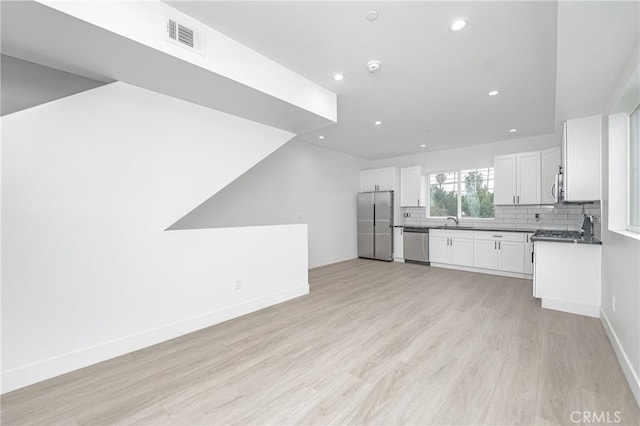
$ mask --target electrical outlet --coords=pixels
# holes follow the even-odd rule
[[[535,217],[536,221],[539,221],[540,219],[540,215],[539,213],[535,213]]]
[[[408,217],[406,218],[410,217],[410,213],[409,212],[405,212],[404,215],[404,217]]]
[[[236,278],[235,283],[235,290],[237,290],[237,291],[242,289],[242,282],[241,278]]]
[[[613,312],[616,312],[616,299],[614,295],[612,298],[612,308]]]

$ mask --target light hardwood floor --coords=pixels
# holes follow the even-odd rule
[[[611,420],[617,410],[623,424],[640,424],[640,414],[599,320],[542,309],[532,295],[531,281],[404,264],[378,262],[359,259],[310,270],[310,295],[7,394],[2,397],[2,424],[414,424],[571,424],[572,411],[609,412]]]

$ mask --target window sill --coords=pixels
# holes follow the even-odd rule
[[[638,233],[633,232],[625,230],[609,230],[609,232],[612,232],[623,236],[629,238],[640,241],[640,234]]]

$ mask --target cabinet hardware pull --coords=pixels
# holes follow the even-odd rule
[[[498,242],[498,249],[501,250],[501,242]]]
[[[516,204],[515,198],[515,194],[513,197],[513,204]]]
[[[519,202],[519,198],[520,198],[518,194],[517,199],[517,204],[521,203]]]
[[[497,248],[497,242],[494,241],[494,250],[498,249]]]
[[[420,206],[420,199],[417,199],[417,206]]]
[[[497,238],[501,238],[504,236],[500,235],[493,235],[493,237]]]

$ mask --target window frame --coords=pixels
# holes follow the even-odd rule
[[[431,206],[431,175],[436,175],[442,173],[454,173],[457,177],[456,190],[457,194],[456,201],[456,214],[459,219],[460,215],[461,206],[460,199],[460,182],[459,180],[460,170],[452,169],[447,170],[441,170],[430,172],[432,171],[427,172],[426,177],[427,186],[426,219],[445,219],[450,216],[430,216]]]
[[[478,217],[470,217],[462,216],[462,172],[464,171],[484,169],[494,169],[493,165],[485,167],[480,167],[461,169],[452,169],[429,171],[426,174],[427,191],[426,204],[426,219],[445,219],[450,216],[433,216],[430,214],[431,210],[431,175],[436,175],[440,173],[455,173],[456,179],[456,191],[457,195],[456,200],[457,205],[456,212],[456,216],[458,220],[483,221],[491,221],[495,220],[495,209],[494,212],[494,217],[488,217],[484,218]],[[494,189],[495,187],[495,170],[494,172]]]
[[[633,226],[631,223],[632,200],[631,195],[631,166],[632,162],[631,153],[631,145],[632,141],[631,134],[631,116],[635,113],[637,113],[640,121],[640,104],[635,106],[627,116],[626,165],[626,205],[626,231],[631,232],[636,234],[640,234],[640,226]],[[638,131],[638,147],[635,148],[640,151],[640,125]],[[640,204],[640,197],[635,201]],[[640,182],[638,182],[638,186],[640,189]]]

